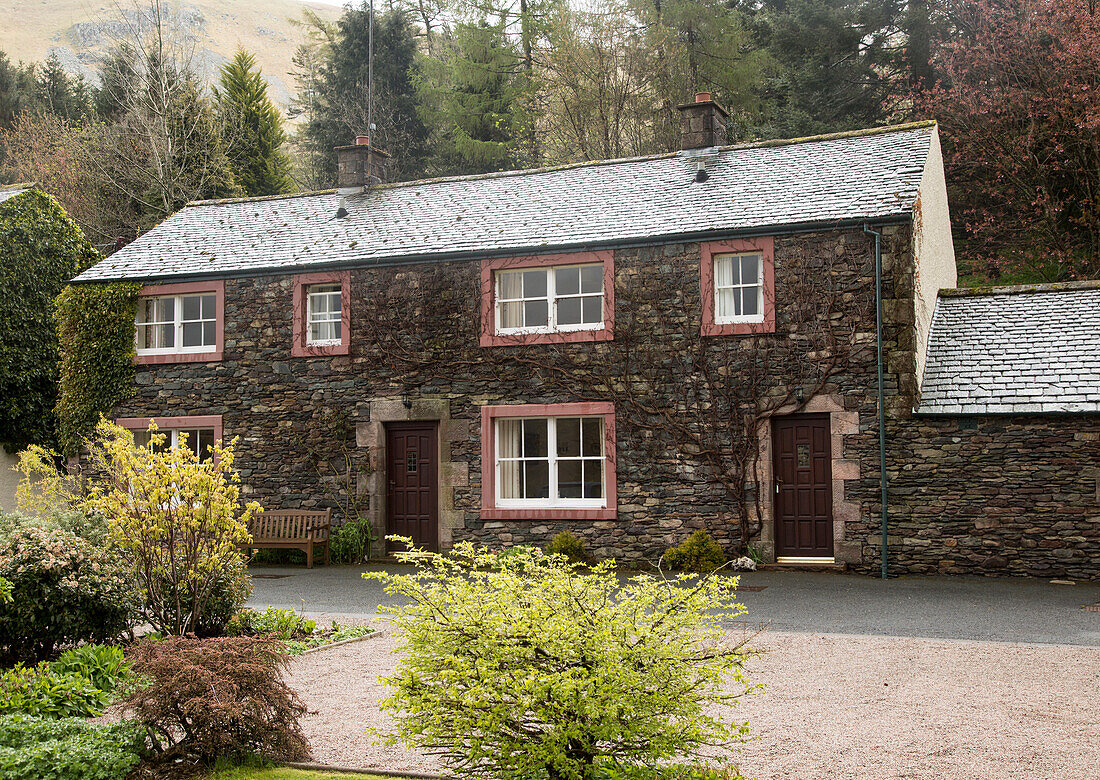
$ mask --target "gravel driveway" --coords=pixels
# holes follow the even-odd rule
[[[765,653],[751,663],[751,679],[768,684],[767,692],[743,701],[737,716],[748,719],[755,739],[730,758],[747,776],[759,778],[1027,778],[1031,780],[1073,780],[1097,777],[1100,756],[1100,648],[1076,646],[1020,644],[933,639],[766,632],[754,641]],[[436,759],[400,748],[373,744],[364,728],[387,726],[376,706],[385,691],[376,678],[395,668],[395,639],[388,635],[304,656],[291,662],[290,682],[310,709],[303,726],[318,762],[354,767],[423,772],[441,771]]]

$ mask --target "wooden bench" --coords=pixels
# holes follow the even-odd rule
[[[323,511],[291,510],[266,510],[252,517],[249,523],[249,531],[252,537],[251,544],[243,545],[246,555],[251,555],[252,549],[299,549],[305,552],[307,568],[313,568],[314,550],[323,546],[323,563],[328,566],[330,554],[331,508]]]

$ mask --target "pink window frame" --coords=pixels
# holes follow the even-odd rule
[[[114,422],[121,427],[133,431],[144,431],[148,429],[150,421],[155,420],[159,430],[166,430],[182,428],[213,428],[215,442],[223,442],[223,420],[222,415],[187,415],[183,416],[166,416],[118,418]]]
[[[701,310],[701,336],[745,335],[775,332],[774,247],[774,240],[771,236],[744,239],[700,243]],[[762,254],[763,288],[763,320],[759,322],[715,323],[714,257],[723,254],[741,254],[755,252]]]
[[[293,305],[292,357],[311,357],[349,354],[351,326],[351,273],[346,271],[321,272],[299,275],[294,278]],[[341,340],[340,344],[324,345],[308,345],[307,340],[307,296],[306,289],[311,285],[341,283]]]
[[[614,253],[608,249],[595,251],[484,259],[481,265],[481,313],[482,317],[480,345],[484,347],[609,341],[613,340],[614,320]],[[604,327],[600,329],[570,331],[553,333],[497,334],[495,330],[495,275],[498,270],[589,264],[602,263],[604,272]]]
[[[214,350],[202,352],[184,352],[164,354],[138,354],[135,350],[135,364],[141,365],[189,362],[208,362],[223,360],[224,336],[224,280],[204,281],[144,285],[139,292],[139,298],[168,296],[175,295],[213,292],[216,296],[216,346]],[[135,323],[135,344],[136,342],[136,321]]]
[[[481,519],[486,520],[541,520],[545,519],[576,520],[614,520],[617,516],[616,430],[614,404],[609,402],[583,402],[543,405],[486,405],[481,408],[482,488]],[[498,508],[495,504],[495,420],[508,417],[597,416],[604,418],[605,450],[605,508]]]

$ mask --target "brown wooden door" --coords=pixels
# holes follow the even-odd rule
[[[418,547],[434,551],[438,549],[438,474],[436,425],[430,423],[396,424],[387,427],[387,533],[411,537]]]
[[[774,418],[773,427],[775,490],[776,556],[831,557],[833,553],[831,446],[829,416],[805,414]]]

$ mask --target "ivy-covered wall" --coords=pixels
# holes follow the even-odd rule
[[[92,432],[100,416],[134,393],[135,316],[138,293],[141,288],[140,283],[115,283],[107,285],[69,285],[57,299],[55,313],[61,350],[60,389],[56,409],[59,443],[63,454],[70,455],[76,452],[84,438]]]
[[[69,279],[98,260],[100,255],[54,198],[34,188],[0,202],[0,444],[11,454],[33,443],[54,446],[57,440],[54,408],[58,393],[60,355],[57,333],[51,313],[53,302]]]

